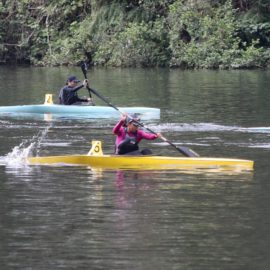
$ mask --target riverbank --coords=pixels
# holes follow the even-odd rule
[[[0,63],[7,64],[13,63],[26,64],[37,66],[59,66],[76,65],[83,57],[90,65],[97,66],[124,67],[164,67],[190,69],[233,69],[264,68],[270,65],[270,4],[253,3],[254,1],[245,0],[246,6],[237,1],[226,0],[222,1],[162,0],[105,1],[68,1],[47,1],[43,3],[29,0],[19,4],[7,6],[0,2],[0,20],[2,24],[0,31]]]

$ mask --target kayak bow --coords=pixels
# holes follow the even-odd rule
[[[192,157],[180,157],[158,156],[143,156],[111,155],[104,155],[102,149],[102,145],[100,141],[92,141],[92,147],[87,155],[52,156],[42,157],[31,157],[27,159],[29,165],[72,165],[89,166],[93,168],[114,169],[143,170],[176,170],[211,169],[225,170],[244,171],[253,171],[253,161],[240,159],[220,158]]]

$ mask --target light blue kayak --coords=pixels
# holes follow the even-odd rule
[[[0,106],[0,115],[8,115],[12,116],[19,115],[23,114],[25,117],[28,113],[29,115],[38,114],[47,114],[52,115],[58,117],[68,117],[99,118],[119,118],[120,112],[131,114],[136,113],[143,119],[160,119],[160,109],[156,108],[146,107],[118,107],[119,111],[109,106],[102,106],[80,105],[65,105],[53,104],[51,99],[46,98],[48,93],[45,98],[45,103],[36,105],[28,105],[6,106]]]

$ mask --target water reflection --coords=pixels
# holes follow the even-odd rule
[[[95,170],[86,167],[70,166],[23,166],[16,158],[25,154],[30,144],[42,140],[32,149],[40,155],[86,154],[90,147],[89,142],[95,139],[104,141],[104,153],[113,152],[114,135],[110,133],[116,119],[70,119],[60,118],[47,122],[42,119],[0,117],[1,136],[0,155],[0,196],[1,212],[0,235],[1,241],[0,258],[2,268],[9,269],[89,269],[183,269],[187,270],[202,269],[214,270],[241,269],[268,269],[269,259],[267,252],[269,248],[269,132],[264,127],[269,128],[269,87],[270,71],[229,71],[219,72],[205,71],[153,70],[131,69],[126,70],[94,69],[91,72],[92,84],[117,105],[161,107],[161,118],[156,121],[146,121],[150,128],[162,132],[177,145],[191,145],[194,150],[204,156],[238,157],[255,160],[255,173],[231,173],[200,171],[139,171]],[[58,91],[66,77],[66,72],[80,75],[78,69],[15,69],[11,72],[1,67],[0,75],[6,83],[0,90],[5,98],[0,105],[37,104],[44,101],[39,99],[50,90]],[[167,145],[161,142],[150,146],[154,152],[165,155],[178,155]],[[6,163],[7,153],[13,153],[10,164]]]

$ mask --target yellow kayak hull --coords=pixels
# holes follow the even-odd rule
[[[183,157],[154,156],[132,156],[102,155],[98,156],[82,155],[71,155],[69,156],[59,156],[37,157],[28,158],[28,163],[32,165],[75,165],[88,166],[93,168],[116,169],[139,170],[169,170],[202,169],[210,169],[233,170],[241,171],[244,170],[249,171],[253,170],[253,161],[249,160],[221,158],[213,158],[197,157],[193,158]]]
[[[252,171],[254,165],[253,161],[240,159],[218,158],[194,157],[180,157],[158,156],[147,156],[107,155],[103,154],[101,141],[92,141],[92,147],[87,155],[74,155],[58,156],[36,157],[29,157],[27,160],[29,165],[71,165],[88,166],[92,168],[110,169],[133,170],[187,170],[202,169],[219,170]]]

